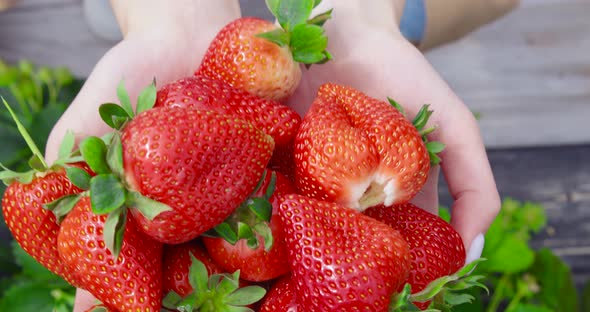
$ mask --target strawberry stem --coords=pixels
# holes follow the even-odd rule
[[[20,133],[23,137],[28,146],[33,154],[34,158],[35,156],[42,166],[43,171],[47,170],[48,168],[47,164],[44,159],[43,155],[38,148],[24,126],[22,124],[10,106],[3,97],[1,97],[2,101],[9,112],[11,116],[15,122]]]

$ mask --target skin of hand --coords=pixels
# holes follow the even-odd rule
[[[89,135],[102,135],[111,130],[100,118],[98,111],[100,104],[107,102],[118,102],[116,95],[117,85],[123,80],[133,103],[140,91],[156,78],[158,86],[183,77],[190,76],[197,68],[210,42],[219,30],[226,24],[241,16],[238,0],[175,0],[175,5],[169,5],[168,0],[113,0],[112,4],[120,27],[124,35],[124,39],[105,54],[95,66],[78,95],[54,127],[48,139],[46,151],[46,159],[50,164],[56,159],[58,147],[66,132],[71,129],[79,140]],[[85,311],[95,304],[95,299],[87,291],[77,290],[74,312]]]
[[[447,146],[440,155],[442,164],[431,169],[429,178],[423,190],[412,202],[435,214],[438,209],[438,181],[441,168],[454,201],[452,208],[452,224],[462,237],[467,251],[478,235],[485,232],[499,211],[500,198],[476,120],[469,109],[436,72],[419,50],[402,37],[397,26],[403,3],[384,0],[373,0],[368,9],[364,0],[324,0],[317,11],[322,12],[329,8],[334,8],[332,18],[324,25],[330,42],[328,48],[334,59],[323,65],[312,65],[309,70],[304,70],[301,84],[289,102],[300,114],[307,111],[319,86],[327,81],[351,86],[373,97],[384,100],[391,97],[403,106],[409,118],[413,118],[423,104],[429,104],[434,112],[429,123],[437,127],[436,131],[429,135],[430,139],[442,142]]]
[[[350,85],[376,98],[385,100],[388,95],[403,105],[408,115],[413,116],[423,104],[429,103],[434,111],[430,123],[439,127],[429,138],[445,143],[441,167],[454,200],[452,222],[464,240],[467,250],[475,236],[485,231],[499,210],[500,200],[477,124],[471,112],[434,70],[420,52],[402,37],[397,27],[404,1],[372,0],[370,8],[360,0],[324,0],[317,11],[322,12],[327,8],[334,8],[333,18],[325,24],[329,39],[329,50],[335,58],[326,64],[313,66],[304,72],[301,84],[288,103],[301,114],[305,113],[311,103],[319,86],[328,81]],[[97,114],[98,106],[105,102],[116,102],[116,87],[123,78],[132,101],[154,77],[160,85],[191,74],[197,67],[210,41],[218,30],[230,21],[240,16],[239,3],[233,0],[205,1],[175,0],[187,2],[174,7],[183,10],[175,10],[163,0],[113,0],[112,4],[125,39],[110,50],[96,65],[79,94],[54,128],[48,140],[46,156],[50,164],[56,157],[59,143],[67,130],[73,130],[79,139],[89,135],[101,135],[109,131]],[[431,170],[426,186],[414,202],[428,211],[436,212],[438,205],[438,188],[439,166]],[[78,290],[74,312],[84,311],[96,302],[88,292]]]

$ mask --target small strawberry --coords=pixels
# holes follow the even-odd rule
[[[141,229],[151,237],[163,243],[176,244],[191,240],[220,223],[232,213],[238,205],[248,197],[261,177],[271,156],[274,145],[272,138],[239,117],[222,114],[213,110],[172,107],[162,107],[152,108],[156,99],[156,85],[148,86],[139,96],[136,111],[134,113],[124,88],[121,84],[118,91],[122,106],[110,103],[101,106],[100,113],[106,123],[118,130],[107,140],[108,144],[96,137],[88,137],[81,142],[80,149],[87,162],[98,175],[89,181],[93,212],[100,214],[121,214],[131,207],[131,212]],[[117,244],[111,240],[112,234],[105,235],[109,238],[106,245],[117,255]],[[118,230],[109,226],[105,233]]]
[[[410,203],[386,207],[382,205],[369,208],[363,213],[390,226],[400,232],[410,247],[411,268],[407,282],[411,285],[412,293],[420,292],[431,282],[438,278],[455,273],[464,265],[466,255],[462,239],[452,226],[439,217],[424,210]]]
[[[295,283],[297,302],[302,311],[385,311],[389,305],[391,296],[405,281],[409,272],[409,247],[399,232],[382,223],[351,209],[332,203],[318,200],[299,195],[288,195],[280,206],[280,214],[283,221],[293,279]]]
[[[308,196],[323,200],[333,201],[361,211],[369,207],[383,203],[387,205],[406,202],[416,195],[425,183],[430,167],[430,155],[429,148],[440,151],[440,143],[430,141],[428,145],[423,142],[422,135],[432,130],[426,129],[423,134],[417,129],[424,126],[431,112],[424,108],[416,119],[416,127],[402,113],[387,103],[370,97],[350,87],[332,84],[326,84],[320,87],[316,98],[303,120],[295,140],[295,157],[296,183],[300,192]]]
[[[298,311],[297,305],[295,284],[291,276],[292,275],[286,275],[275,282],[267,293],[258,312],[294,312]]]
[[[135,221],[125,214],[107,218],[107,215],[95,215],[91,209],[91,202],[89,197],[85,196],[80,199],[62,222],[58,237],[58,251],[66,268],[76,273],[82,288],[87,290],[108,307],[113,307],[120,311],[160,311],[162,292],[161,276],[162,244],[155,241],[145,235],[138,227]],[[116,233],[116,240],[122,240],[120,254],[116,257],[107,249],[103,235],[105,224],[112,223],[125,223],[124,232]]]
[[[308,65],[325,62],[331,58],[330,54],[326,51],[327,39],[321,26],[330,16],[330,12],[323,13],[309,20],[312,10],[320,1],[308,0],[291,1],[287,0],[280,1],[267,1],[270,10],[276,17],[281,27],[277,27],[271,21],[250,17],[240,18],[230,23],[220,30],[211,43],[196,74],[206,76],[227,82],[234,87],[264,98],[282,102],[288,98],[298,86],[302,75],[299,63]]]
[[[24,129],[7,103],[2,99],[5,104],[34,155],[31,163],[33,170],[22,173],[12,171],[6,168],[0,173],[0,178],[7,186],[2,199],[2,212],[8,228],[17,243],[38,262],[55,274],[63,277],[68,283],[76,285],[76,280],[73,272],[64,269],[57,248],[57,239],[59,228],[58,220],[54,214],[45,207],[54,205],[57,199],[66,197],[70,200],[83,190],[71,183],[66,174],[67,170],[80,170],[89,175],[90,169],[84,163],[78,162],[79,157],[73,156],[74,138],[73,134],[69,131],[62,143],[59,153],[59,158],[51,167],[47,164],[39,150],[28,133]],[[68,211],[67,205],[55,206],[57,214],[61,219]]]
[[[209,255],[200,241],[194,240],[185,243],[172,245],[164,245],[163,274],[163,293],[166,294],[173,291],[182,297],[188,296],[193,290],[189,280],[189,269],[192,262],[191,255],[203,263],[205,266],[209,275],[216,274],[224,272]]]
[[[199,108],[211,109],[229,115],[233,115],[250,122],[256,127],[272,137],[276,146],[284,145],[294,138],[300,124],[301,118],[296,111],[278,102],[261,98],[250,94],[245,91],[237,89],[224,82],[214,80],[204,76],[195,76],[177,80],[161,87],[158,91],[155,107],[164,106]]]
[[[225,311],[241,311],[246,312],[255,311],[248,307],[261,299],[266,293],[265,289],[259,286],[247,286],[241,287],[241,282],[239,276],[239,270],[232,274],[210,274],[206,266],[199,260],[194,255],[190,254],[190,258],[191,262],[188,275],[188,279],[192,290],[187,296],[181,296],[173,291],[169,292],[163,300],[162,305],[167,310],[210,312]]]
[[[214,229],[220,232],[224,231],[223,225],[233,229],[229,235],[222,233],[221,237],[203,237],[203,241],[211,257],[227,272],[232,272],[239,270],[242,279],[256,282],[270,280],[285,274],[290,271],[284,238],[282,223],[278,214],[278,207],[282,196],[296,192],[295,188],[287,178],[279,173],[269,171],[258,190],[236,210],[222,226],[218,226]],[[272,180],[274,174],[276,178],[276,182]],[[252,230],[245,230],[248,226]]]

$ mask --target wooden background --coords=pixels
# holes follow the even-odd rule
[[[501,194],[520,200],[528,200],[542,203],[548,212],[550,233],[542,233],[535,238],[535,246],[547,246],[553,249],[572,266],[579,287],[590,280],[590,133],[588,127],[590,116],[590,0],[523,0],[519,8],[502,19],[484,27],[459,41],[427,53],[429,60],[472,110],[481,114],[480,125]],[[88,74],[94,64],[115,41],[102,39],[93,33],[86,22],[82,0],[20,0],[15,7],[0,14],[0,58],[11,63],[25,57],[39,64],[68,66],[81,78]],[[245,15],[261,15],[263,0],[241,0]],[[449,204],[451,200],[443,186],[441,194],[443,204]]]

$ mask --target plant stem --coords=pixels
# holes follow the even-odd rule
[[[488,306],[486,310],[486,312],[496,312],[504,296],[503,295],[504,289],[509,282],[510,274],[503,274],[499,281],[492,297]]]

